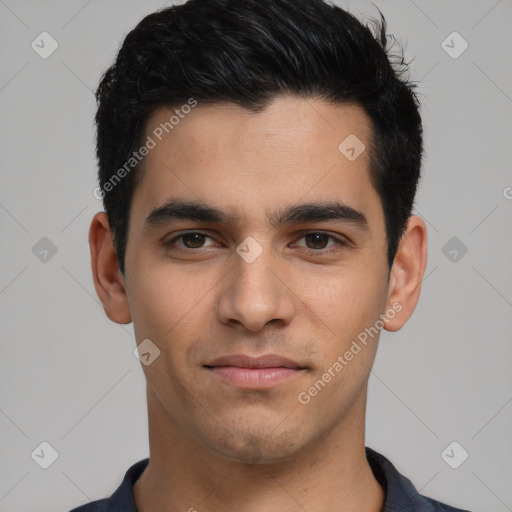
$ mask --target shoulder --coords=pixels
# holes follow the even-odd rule
[[[109,500],[107,499],[103,499],[86,504],[85,504],[71,510],[70,512],[108,512]]]
[[[420,494],[409,479],[402,475],[386,457],[366,446],[366,455],[375,477],[386,491],[386,499],[382,512],[471,512],[465,509],[456,508]]]
[[[147,466],[149,462],[149,457],[132,465],[126,472],[122,482],[114,493],[110,497],[91,502],[80,506],[69,511],[70,512],[137,512],[133,494],[133,487],[135,483]]]

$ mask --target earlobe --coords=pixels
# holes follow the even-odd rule
[[[89,232],[89,241],[93,279],[97,294],[103,305],[107,317],[114,322],[122,324],[130,323],[132,320],[123,276],[120,269],[107,216],[105,212],[98,212],[92,220]]]
[[[403,326],[413,313],[419,299],[422,282],[427,262],[427,234],[425,222],[419,216],[410,216],[407,227],[401,239],[393,264],[390,277],[387,308],[395,309],[396,314],[385,322],[384,328],[392,332],[397,331]]]

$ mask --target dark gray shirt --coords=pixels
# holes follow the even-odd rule
[[[419,494],[409,479],[399,473],[390,461],[382,455],[366,446],[366,453],[367,459],[375,476],[386,492],[386,498],[382,512],[470,512],[464,509],[455,508]],[[133,498],[133,486],[148,464],[150,459],[146,458],[136,463],[128,469],[121,484],[111,497],[86,504],[74,509],[69,512],[138,512]]]

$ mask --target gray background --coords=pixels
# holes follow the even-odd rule
[[[0,191],[0,296],[2,355],[0,359],[0,511],[61,511],[112,494],[130,465],[148,455],[144,377],[134,353],[133,327],[116,325],[107,319],[93,289],[86,232],[93,214],[103,208],[93,194],[96,170],[93,118],[96,107],[93,92],[102,73],[111,62],[125,34],[146,14],[169,3],[155,0],[0,1],[1,74],[0,79],[1,156]],[[424,494],[473,511],[512,511],[512,341],[512,152],[512,1],[400,1],[377,2],[389,21],[389,31],[405,44],[407,58],[414,56],[412,78],[421,81],[427,155],[416,210],[429,224],[429,262],[418,309],[399,333],[383,333],[370,385],[367,422],[367,444],[387,456]],[[58,459],[45,471],[30,455],[45,440],[58,452]],[[43,60],[30,46],[46,30],[60,45],[52,55]],[[466,52],[454,59],[440,45],[455,30],[470,44]],[[453,464],[465,449],[470,457],[455,470],[440,455],[453,440],[462,446],[449,453]],[[344,2],[355,14],[377,14],[370,2]],[[463,48],[461,39],[447,39],[452,54]],[[44,237],[48,238],[58,251],[52,252]]]

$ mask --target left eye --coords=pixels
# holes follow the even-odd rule
[[[308,233],[300,238],[306,240],[306,248],[314,250],[320,250],[328,248],[326,247],[331,247],[337,244],[342,244],[341,240],[339,240],[331,235],[325,233],[320,232],[316,233]],[[326,245],[330,238],[336,242],[330,246]],[[308,241],[310,243],[308,246]]]

